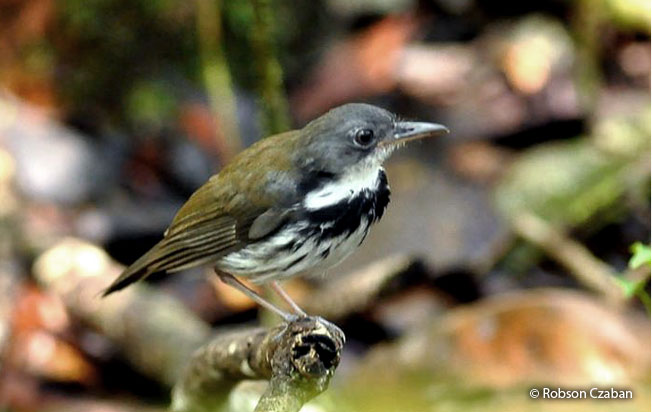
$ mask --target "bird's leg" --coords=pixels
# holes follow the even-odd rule
[[[222,282],[238,290],[263,307],[277,314],[287,322],[290,322],[296,319],[296,316],[286,312],[276,306],[265,299],[256,292],[248,287],[232,275],[215,269],[215,272]]]
[[[270,281],[269,284],[270,288],[285,302],[291,307],[295,314],[301,317],[306,317],[308,316],[292,299],[282,288],[277,281]]]

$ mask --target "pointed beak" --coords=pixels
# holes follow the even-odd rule
[[[395,144],[402,143],[413,140],[420,139],[426,137],[443,135],[449,133],[449,129],[441,124],[421,122],[408,122],[405,121],[396,123],[393,139],[386,143]]]

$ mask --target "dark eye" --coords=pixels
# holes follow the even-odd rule
[[[374,138],[374,134],[373,130],[369,129],[361,129],[356,132],[354,139],[354,142],[359,146],[364,147],[368,146],[373,142]]]

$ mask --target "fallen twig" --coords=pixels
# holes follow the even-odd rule
[[[586,248],[566,235],[543,219],[529,213],[521,213],[512,220],[513,228],[517,234],[545,251],[548,256],[564,267],[584,286],[600,294],[610,302],[619,304],[625,302],[625,296],[617,282],[615,272],[609,265],[597,258]]]
[[[172,387],[195,349],[211,338],[210,326],[197,317],[179,301],[167,294],[142,284],[136,285],[108,298],[100,298],[100,292],[123,270],[122,266],[111,260],[102,249],[81,240],[69,238],[62,241],[39,257],[34,268],[34,274],[41,285],[59,296],[69,311],[79,319],[115,342],[134,367],[154,379]]]

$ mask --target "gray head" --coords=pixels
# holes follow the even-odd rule
[[[399,121],[396,115],[384,109],[369,104],[351,103],[333,109],[306,125],[301,132],[307,141],[303,149],[297,153],[297,161],[303,168],[339,174],[352,170],[364,168],[378,168],[387,157],[398,147],[410,140],[447,133],[448,129],[441,125],[432,123]]]

